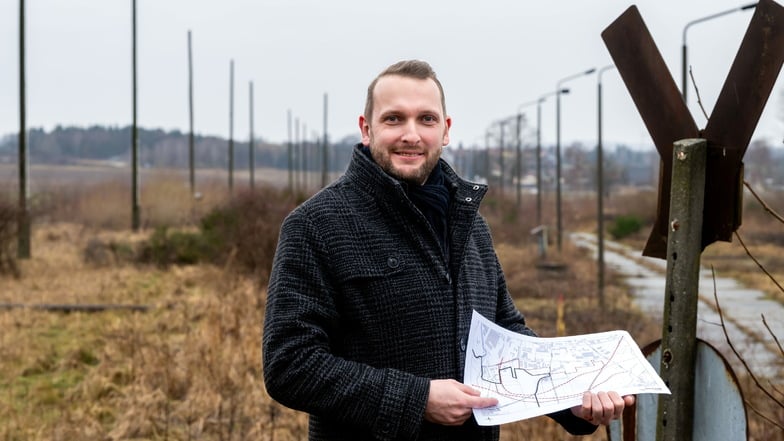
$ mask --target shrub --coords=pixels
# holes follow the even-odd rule
[[[609,232],[614,239],[620,239],[636,233],[641,229],[642,223],[638,217],[631,215],[623,215],[616,217],[613,224],[609,230]]]
[[[241,271],[254,274],[258,282],[262,284],[266,283],[272,263],[282,220],[294,208],[296,199],[288,193],[270,188],[240,193],[226,204],[213,209],[201,219],[198,231],[171,231],[166,227],[159,227],[142,246],[137,259],[143,263],[150,263],[165,267],[172,264],[191,264],[203,262],[232,266]]]
[[[215,263],[232,264],[239,270],[255,274],[258,282],[264,284],[268,277],[277,244],[279,230],[283,219],[295,206],[297,199],[286,192],[270,188],[266,188],[261,191],[240,193],[225,206],[214,209],[203,218],[200,227],[206,242],[217,251]]]
[[[171,264],[194,264],[199,262],[212,260],[215,252],[206,241],[203,235],[198,232],[185,232],[177,231],[169,232],[168,227],[157,227],[148,241],[143,244],[139,253],[139,261],[165,267]]]

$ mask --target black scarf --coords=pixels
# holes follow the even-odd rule
[[[400,181],[409,198],[425,217],[435,232],[441,246],[446,261],[449,257],[448,240],[448,229],[447,216],[451,195],[439,162],[431,172],[426,182],[422,186],[409,183],[404,181]],[[366,156],[372,159],[369,147],[362,145],[360,148]]]

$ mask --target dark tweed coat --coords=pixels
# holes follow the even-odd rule
[[[438,239],[426,219],[407,197],[400,183],[383,172],[371,159],[356,149],[345,175],[294,210],[283,223],[269,285],[263,339],[264,380],[269,394],[281,404],[310,413],[310,440],[498,440],[498,427],[479,427],[472,418],[461,427],[445,427],[423,421],[430,379],[452,378],[462,380],[466,341],[473,309],[504,327],[522,333],[533,334],[511,300],[494,250],[489,228],[477,212],[487,187],[461,180],[445,162],[440,162],[453,197],[449,210],[449,267],[444,259]],[[562,422],[571,431],[593,431],[594,427],[573,420]]]

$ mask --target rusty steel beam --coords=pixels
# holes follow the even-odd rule
[[[705,138],[708,142],[708,149],[705,202],[701,245],[703,249],[715,241],[731,241],[733,232],[741,225],[742,201],[743,157],[784,61],[784,9],[772,0],[762,0],[758,4],[704,132],[699,130],[681,97],[671,76],[636,7],[632,6],[602,32],[602,36],[661,157],[661,161],[656,221],[642,254],[666,259],[667,231],[672,160],[672,146],[675,141],[690,138]]]
[[[698,137],[699,131],[677,87],[636,6],[631,6],[609,26],[603,31],[601,35],[620,74],[652,138],[661,158],[658,198],[657,219],[644,250],[644,255],[662,258],[666,257],[669,202],[673,144],[677,140]]]
[[[740,47],[702,135],[709,143],[706,183],[705,217],[712,220],[703,226],[702,244],[703,248],[717,240],[731,241],[733,232],[741,225],[743,166],[742,159],[784,62],[784,8],[771,0],[763,0],[758,3]]]

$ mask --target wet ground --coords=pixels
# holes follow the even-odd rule
[[[728,335],[732,344],[741,355],[756,376],[781,382],[784,375],[784,357],[770,331],[777,337],[779,341],[784,341],[784,305],[768,298],[760,291],[743,287],[733,279],[723,278],[718,275],[714,278],[710,270],[703,268],[700,273],[697,337],[710,343],[728,360],[737,375],[746,370],[727,342],[714,297],[716,291]],[[640,251],[605,239],[604,248],[604,258],[606,267],[624,276],[632,292],[637,306],[642,310],[661,320],[663,312],[667,262],[661,259],[643,257]],[[579,246],[596,251],[596,235],[584,233],[570,234],[571,240]],[[770,330],[766,329],[762,319],[763,314]]]

